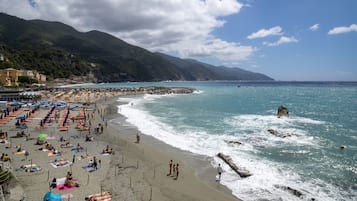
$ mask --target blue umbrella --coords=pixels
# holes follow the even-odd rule
[[[44,201],[63,201],[60,194],[56,194],[49,192],[47,192],[44,197],[43,200]]]

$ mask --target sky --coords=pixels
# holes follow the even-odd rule
[[[251,71],[265,74],[277,80],[286,81],[357,81],[357,0],[351,0],[99,0],[0,0],[0,11],[12,15],[25,19],[39,19],[51,21],[58,21],[69,25],[82,32],[97,30],[109,33],[131,44],[139,46],[154,52],[161,52],[182,58],[190,58],[218,66],[237,67]]]

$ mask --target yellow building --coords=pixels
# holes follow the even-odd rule
[[[18,77],[21,76],[19,71],[15,69],[11,68],[7,68],[7,69],[0,70],[0,84],[4,86],[18,86]]]
[[[35,79],[39,81],[39,83],[43,83],[46,82],[46,76],[41,74],[36,71],[28,70],[19,70],[11,68],[6,68],[8,69],[4,69],[0,70],[0,85],[5,86],[18,86],[19,84],[18,80],[19,76],[26,76],[32,79]]]

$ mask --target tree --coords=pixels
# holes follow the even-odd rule
[[[21,84],[29,84],[38,83],[38,80],[30,77],[28,76],[20,76],[19,75],[18,80]]]

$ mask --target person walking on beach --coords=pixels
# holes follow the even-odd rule
[[[219,164],[217,168],[218,176],[217,181],[220,181],[221,179],[221,175],[223,171],[222,166],[221,168],[221,164]]]
[[[172,177],[174,177],[176,174],[176,164],[173,164],[173,166],[172,171],[173,169],[171,176]]]
[[[26,150],[24,154],[25,155],[25,159],[23,160],[27,160],[28,156],[30,155],[29,151]]]
[[[93,167],[96,171],[98,169],[97,165],[97,161],[96,156],[93,156]]]
[[[172,168],[173,162],[174,161],[170,160],[169,167],[169,173],[166,175],[169,176],[172,174]]]
[[[140,141],[140,137],[139,132],[137,132],[136,137],[136,143],[138,143],[139,145]]]
[[[177,162],[175,172],[176,172],[176,176],[174,180],[177,180],[179,175],[179,165]]]

